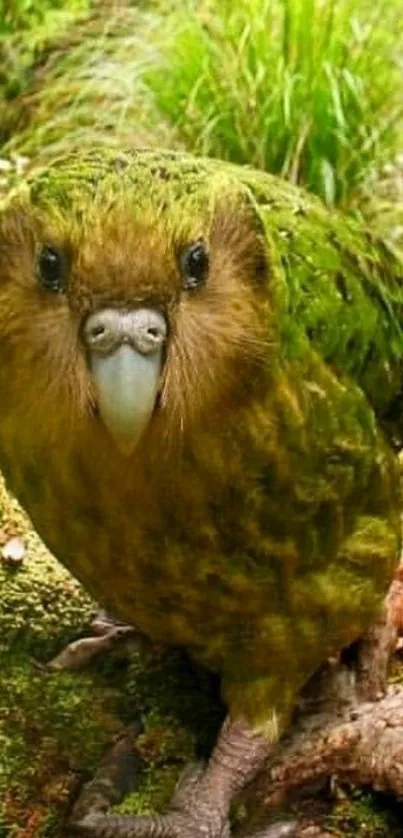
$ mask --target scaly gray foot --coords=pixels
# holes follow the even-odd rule
[[[132,817],[109,814],[107,810],[121,799],[138,781],[141,764],[134,754],[132,747],[133,738],[140,730],[134,726],[111,750],[101,765],[93,780],[85,786],[73,810],[71,824],[75,832],[83,838],[230,838],[231,832],[228,813],[231,795],[226,792],[233,785],[226,780],[228,775],[227,746],[230,740],[233,745],[230,725],[221,735],[212,759],[205,770],[202,766],[194,767],[184,773],[169,807],[165,813],[152,817]],[[269,826],[248,838],[292,838],[296,828],[296,822],[281,822]],[[235,739],[240,739],[238,729]]]

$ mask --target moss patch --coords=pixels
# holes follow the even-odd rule
[[[27,549],[23,560],[15,566],[0,560],[0,666],[2,673],[0,701],[0,835],[5,838],[55,838],[71,796],[83,778],[89,776],[111,736],[122,725],[115,712],[116,696],[92,673],[48,673],[41,666],[67,643],[84,631],[94,605],[78,585],[45,550],[16,503],[8,498],[1,483],[0,488],[0,552],[9,538],[19,536]]]
[[[0,659],[3,674],[0,707],[0,739],[1,743],[0,782],[1,815],[5,827],[9,829],[11,836],[20,838],[54,836],[56,827],[61,824],[70,798],[80,781],[90,775],[111,735],[119,728],[119,722],[109,709],[113,707],[110,695],[105,694],[89,675],[75,676],[69,673],[50,675],[39,672],[24,656],[13,653],[11,657],[3,655]]]
[[[356,789],[351,791],[337,803],[327,821],[327,826],[337,838],[377,838],[400,838],[401,834],[402,812],[400,806],[400,812],[395,802],[380,795],[376,795],[368,791]]]

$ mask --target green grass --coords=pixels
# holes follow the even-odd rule
[[[227,158],[240,163],[251,163],[304,185],[330,203],[344,204],[375,167],[379,168],[402,147],[403,85],[403,19],[399,0],[381,0],[376,4],[367,0],[239,0],[236,4],[228,0],[188,1],[175,7],[166,24],[158,58],[145,74],[157,106],[175,126],[184,142],[197,152]]]
[[[40,2],[36,0],[0,0],[0,142],[7,138],[8,110],[11,102],[24,92],[29,85],[36,63],[41,61],[50,44],[88,9],[90,0],[44,0]]]
[[[160,36],[163,25],[161,14],[154,9],[143,10],[138,3],[128,1],[109,6],[96,6],[85,15],[79,17],[48,45],[43,58],[31,72],[30,82],[8,112],[3,149],[4,156],[23,154],[34,160],[42,160],[78,147],[91,146],[97,143],[112,145],[151,144],[174,145],[174,129],[155,106],[151,93],[143,79],[144,68],[150,66],[156,53],[153,44]]]
[[[23,30],[28,31],[44,24],[49,16],[53,14],[60,16],[61,11],[70,15],[85,10],[88,6],[87,0],[39,0],[12,0],[0,0],[0,35],[13,33]]]
[[[266,169],[306,187],[332,205],[364,210],[385,234],[398,230],[392,241],[403,238],[403,165],[397,178],[389,167],[403,147],[403,20],[399,0],[250,0],[151,0],[140,2],[128,0],[107,4],[89,0],[71,0],[56,6],[34,0],[12,4],[18,34],[3,38],[9,52],[17,46],[19,72],[8,77],[8,98],[0,104],[0,142],[3,156],[21,154],[39,162],[78,146],[131,144],[178,147]],[[23,34],[27,19],[31,27],[28,38]],[[21,8],[29,8],[25,18]]]

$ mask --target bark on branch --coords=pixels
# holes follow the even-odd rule
[[[390,588],[384,619],[372,628],[361,645],[354,666],[339,662],[330,663],[310,685],[294,723],[280,743],[271,762],[249,788],[245,796],[252,814],[245,828],[239,829],[237,836],[248,835],[258,830],[272,810],[324,785],[331,778],[358,786],[367,786],[403,799],[403,686],[390,685],[385,693],[387,664],[396,647],[397,637],[402,628],[403,601],[402,570]]]
[[[256,799],[266,810],[286,801],[296,791],[304,787],[311,787],[327,778],[337,775],[339,779],[358,785],[370,785],[376,790],[393,793],[397,797],[403,797],[403,688],[390,688],[386,697],[377,702],[368,702],[352,707],[346,708],[344,713],[333,715],[327,712],[317,714],[309,720],[300,721],[299,726],[292,729],[287,739],[283,741],[276,752],[276,757],[256,783],[253,790]]]

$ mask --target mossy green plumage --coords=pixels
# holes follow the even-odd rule
[[[186,646],[199,659],[222,674],[224,696],[233,715],[247,715],[254,723],[273,720],[273,737],[287,720],[300,687],[325,658],[361,635],[377,613],[397,559],[400,544],[398,468],[393,448],[401,433],[400,403],[403,335],[400,315],[403,297],[401,267],[393,255],[356,222],[330,212],[314,199],[268,174],[179,153],[140,150],[118,153],[101,150],[56,161],[9,197],[0,217],[0,466],[45,541],[62,562],[118,617],[135,623],[155,639]],[[167,316],[169,335],[159,403],[140,445],[129,458],[122,457],[100,421],[81,337],[82,324],[89,313],[105,305],[117,307],[152,305]],[[43,243],[62,248],[70,268],[66,293],[55,295],[40,288],[34,259]],[[210,256],[210,272],[204,287],[190,293],[181,287],[181,252],[186,242],[204,239]]]

